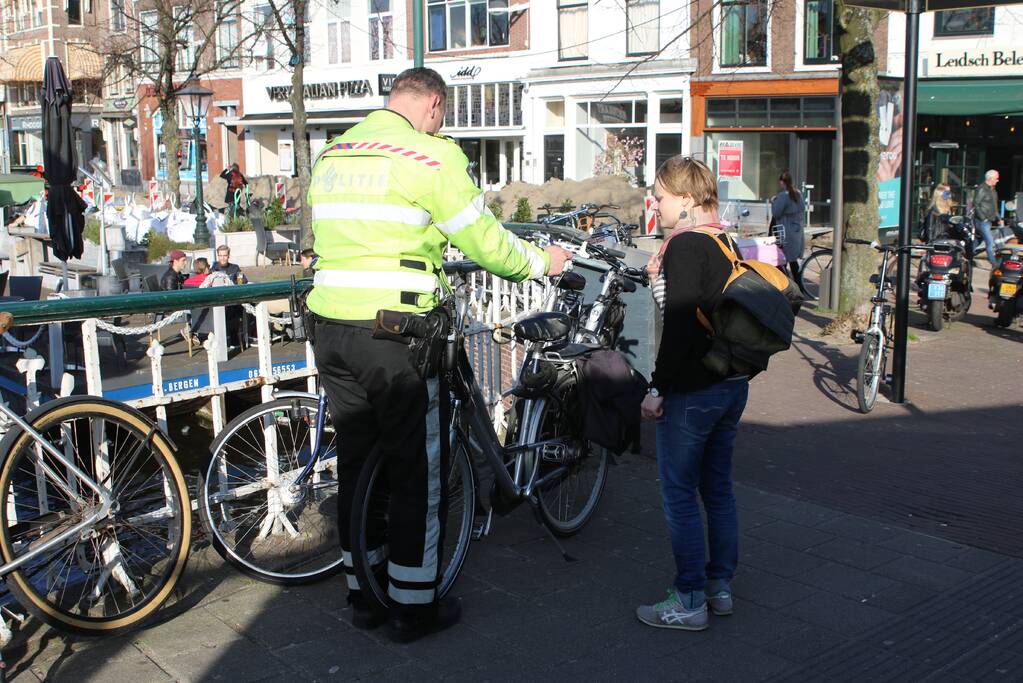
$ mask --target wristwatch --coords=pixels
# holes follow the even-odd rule
[[[648,388],[648,394],[653,397],[656,398],[660,397],[660,393],[656,387],[652,386]]]

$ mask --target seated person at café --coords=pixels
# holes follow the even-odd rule
[[[169,256],[169,266],[160,279],[160,286],[163,291],[177,290],[181,289],[186,277],[183,271],[185,270],[187,258],[186,254],[180,250],[172,250]]]
[[[209,263],[207,259],[203,257],[197,257],[193,264],[193,274],[184,281],[183,286],[187,288],[194,287],[200,287],[205,280],[209,277]]]
[[[230,248],[225,245],[220,245],[216,251],[217,262],[212,265],[212,272],[222,272],[226,273],[234,284],[241,284],[247,281],[239,266],[230,262]]]
[[[315,273],[314,267],[319,257],[318,256],[313,249],[308,248],[301,251],[299,257],[302,268],[302,277],[314,277]]]

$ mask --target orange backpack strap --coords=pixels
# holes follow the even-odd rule
[[[706,235],[714,241],[731,264],[733,271],[726,282],[726,287],[736,276],[736,271],[740,270],[740,266],[741,262],[736,253],[717,236],[724,233],[730,244],[732,242],[724,231],[719,231],[704,229],[697,229],[692,232],[698,232]],[[713,335],[713,327],[708,317],[697,307],[697,319],[705,329]]]

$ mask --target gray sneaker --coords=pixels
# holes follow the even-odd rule
[[[706,603],[694,608],[689,608],[684,605],[677,590],[673,587],[668,592],[668,599],[653,605],[644,605],[637,608],[636,615],[641,622],[654,627],[694,631],[705,630],[708,626],[708,612]]]
[[[733,614],[733,603],[732,594],[726,590],[722,590],[716,593],[708,593],[706,596],[707,603],[712,613],[717,616],[724,616]]]

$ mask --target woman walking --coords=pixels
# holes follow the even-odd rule
[[[789,172],[785,169],[779,177],[779,186],[781,191],[771,200],[772,221],[774,226],[783,234],[783,249],[792,279],[799,283],[799,262],[802,257],[805,245],[804,234],[804,225],[806,205],[803,196],[794,188],[792,178]]]
[[[935,240],[950,237],[949,233],[951,213],[953,206],[951,195],[951,188],[947,184],[939,183],[935,188],[932,195],[932,200],[922,224],[919,236],[922,242],[929,243]]]
[[[637,608],[637,618],[653,627],[700,631],[708,626],[708,606],[717,615],[732,614],[731,581],[738,562],[738,526],[732,479],[732,452],[738,424],[748,397],[748,377],[720,377],[701,363],[711,344],[707,329],[701,323],[698,314],[710,315],[733,268],[715,239],[731,246],[718,217],[718,201],[715,175],[701,162],[679,156],[666,160],[657,173],[654,195],[661,227],[673,231],[648,267],[654,283],[663,282],[663,297],[659,303],[663,317],[663,330],[650,389],[641,408],[646,419],[657,418],[657,452],[663,504],[677,570],[666,601]],[[709,562],[706,555],[700,500],[706,513],[709,539]]]

